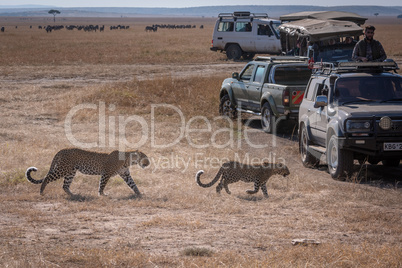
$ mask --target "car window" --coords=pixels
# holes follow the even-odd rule
[[[220,23],[219,21],[218,28],[218,32],[226,32],[233,31],[234,27],[234,22],[227,22],[221,21]]]
[[[263,77],[265,69],[265,66],[263,65],[259,65],[259,67],[258,65],[255,73],[254,82],[258,82],[263,83],[264,77]]]
[[[252,76],[254,68],[254,66],[255,65],[252,64],[248,65],[241,75],[240,78],[242,80],[250,80]]]
[[[237,22],[236,25],[236,31],[239,32],[251,32],[252,28],[252,23],[248,22]]]
[[[267,24],[258,24],[258,28],[257,33],[258,35],[271,36],[273,35],[272,31],[269,25]]]
[[[323,84],[317,83],[313,86],[315,87],[310,87],[310,89],[307,93],[306,99],[310,100],[311,101],[318,95],[322,95],[317,93],[321,92],[322,87],[323,89]]]
[[[307,85],[311,75],[311,70],[306,66],[301,66],[297,67],[291,66],[280,66],[275,69],[274,77],[273,78],[273,82],[277,84],[290,85]]]
[[[279,26],[281,25],[280,21],[279,23],[273,23],[271,24],[275,33],[276,33],[276,36],[279,37],[280,35]]]

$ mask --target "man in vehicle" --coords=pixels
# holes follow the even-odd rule
[[[352,58],[353,60],[366,62],[370,61],[375,62],[380,62],[384,61],[387,57],[382,45],[379,41],[373,39],[375,27],[370,25],[365,27],[365,35],[364,39],[359,41],[355,46],[353,51]]]

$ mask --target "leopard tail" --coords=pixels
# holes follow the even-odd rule
[[[205,172],[203,170],[199,170],[196,174],[196,176],[195,176],[197,184],[202,187],[205,188],[213,186],[219,179],[221,177],[223,170],[223,168],[220,168],[220,169],[215,177],[210,183],[204,184],[200,181],[200,179],[201,175]]]
[[[32,171],[37,171],[37,168],[33,167],[29,167],[26,171],[25,175],[26,175],[27,180],[34,184],[40,184],[42,183],[44,179],[38,180],[33,179],[30,174],[31,174]]]

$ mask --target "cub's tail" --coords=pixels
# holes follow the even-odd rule
[[[222,168],[221,168],[215,177],[210,183],[204,184],[200,181],[200,179],[201,175],[205,172],[203,170],[199,170],[196,174],[195,179],[196,179],[196,183],[200,186],[204,188],[210,187],[216,183],[218,181],[222,174]]]
[[[26,175],[27,180],[34,184],[40,184],[43,182],[43,178],[42,180],[36,180],[32,178],[30,174],[31,174],[32,171],[36,172],[37,170],[37,168],[35,167],[29,167],[26,171],[25,175]]]

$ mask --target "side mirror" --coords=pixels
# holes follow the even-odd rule
[[[327,96],[323,95],[318,95],[320,96],[317,96],[314,104],[314,108],[318,108],[327,106],[328,104],[328,100]]]
[[[239,80],[239,73],[237,72],[233,72],[232,74],[232,78],[238,80]]]

